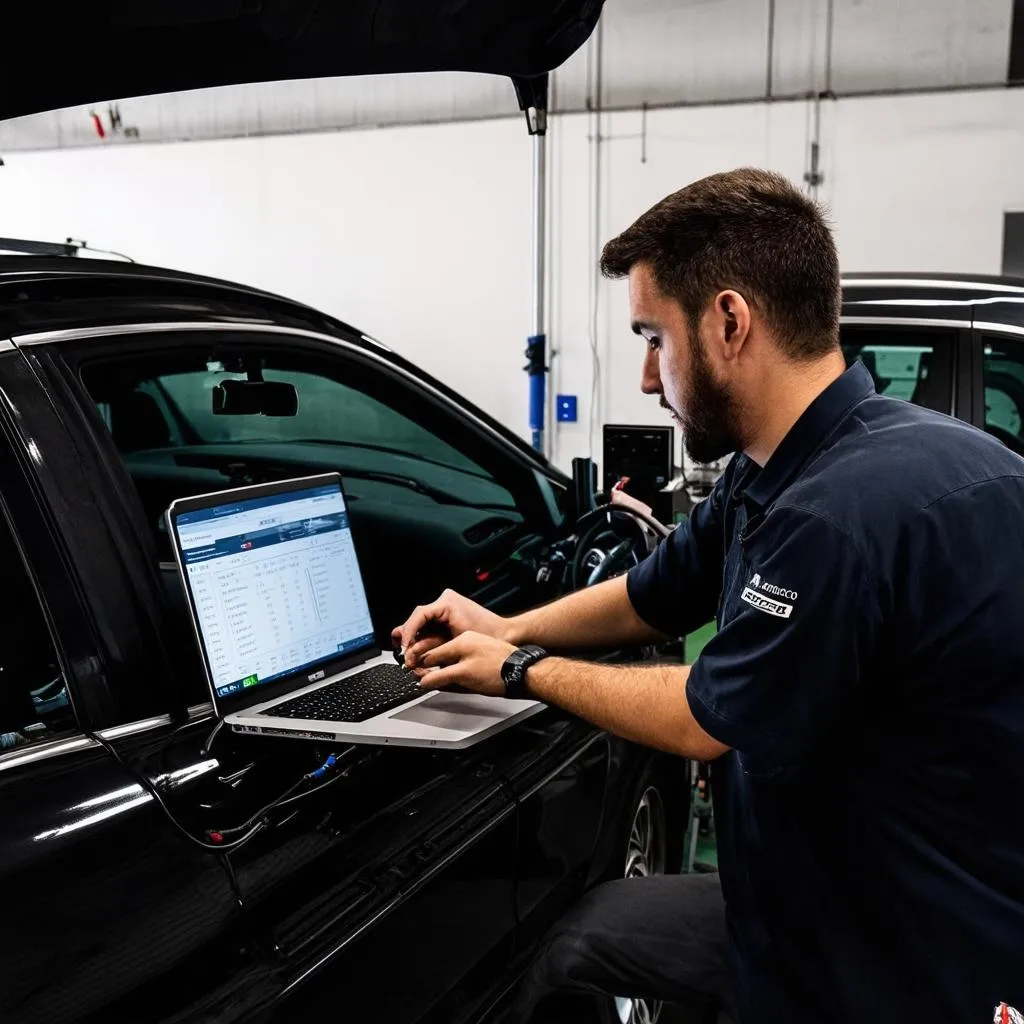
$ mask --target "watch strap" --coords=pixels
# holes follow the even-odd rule
[[[524,645],[511,653],[502,665],[501,674],[505,687],[505,696],[510,699],[524,699],[528,697],[525,678],[527,670],[539,661],[548,656],[548,651],[536,645]]]

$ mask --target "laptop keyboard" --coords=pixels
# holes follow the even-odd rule
[[[413,700],[425,692],[417,686],[417,677],[395,665],[379,665],[360,673],[342,679],[261,712],[259,714],[273,717],[348,722],[362,722],[390,709]]]

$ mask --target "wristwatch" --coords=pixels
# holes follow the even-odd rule
[[[526,682],[525,678],[527,670],[539,661],[548,656],[548,652],[539,646],[533,645],[526,645],[515,650],[507,658],[501,668],[501,675],[505,688],[505,697],[512,699],[527,699]]]

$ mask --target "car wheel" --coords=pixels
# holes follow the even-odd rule
[[[626,878],[641,878],[651,875],[678,872],[681,861],[687,794],[667,784],[662,774],[656,771],[653,765],[648,765],[635,786],[624,820],[623,840],[620,845],[620,859],[616,874]],[[663,1012],[663,1004],[659,1001],[618,997],[606,1001],[601,1015],[607,1024],[658,1024]]]

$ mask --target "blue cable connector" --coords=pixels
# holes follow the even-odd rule
[[[312,780],[321,778],[337,763],[337,756],[331,753],[321,767],[307,774],[305,778]]]

